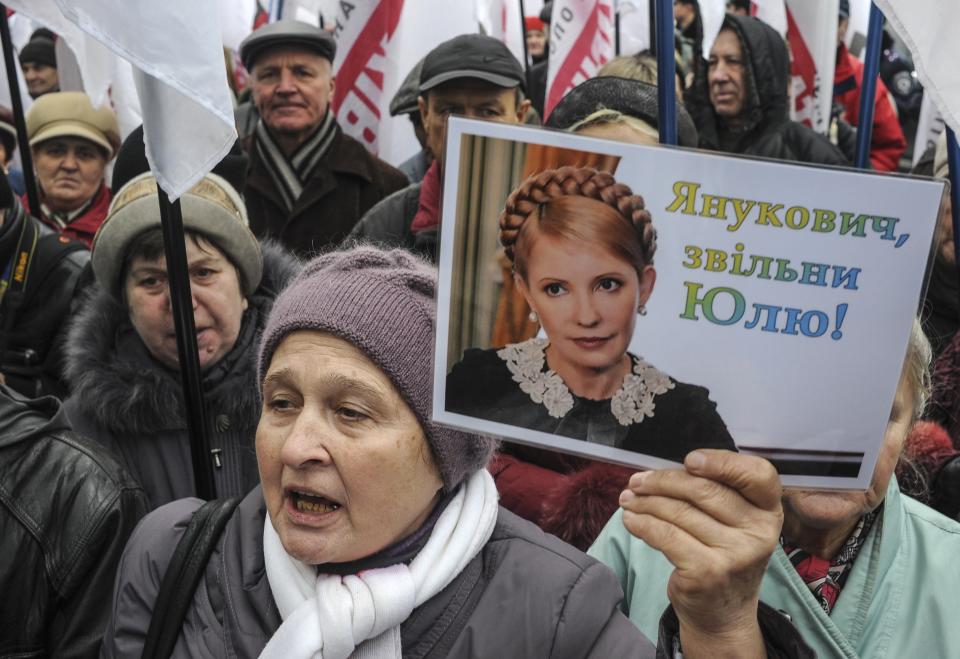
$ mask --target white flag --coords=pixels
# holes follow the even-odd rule
[[[929,95],[941,113],[946,124],[956,132],[960,132],[960,71],[957,67],[957,60],[960,55],[960,46],[955,33],[960,21],[960,3],[931,0],[911,0],[907,2],[900,0],[876,0],[876,4],[883,12],[895,31],[906,43],[912,55],[919,79],[924,87],[924,93]]]
[[[936,146],[938,140],[944,129],[944,119],[929,94],[924,93],[922,100],[918,121],[912,161],[912,167],[916,166],[926,151]]]
[[[227,84],[217,4],[190,0],[127,0],[122,3],[105,3],[98,0],[54,0],[61,16],[50,11],[51,0],[13,0],[28,15],[42,8],[42,16],[32,16],[65,37],[81,63],[99,49],[88,39],[80,44],[78,53],[75,47],[76,39],[66,38],[78,28],[134,67],[134,77],[143,117],[146,154],[159,185],[175,200],[215,166],[230,149],[236,139],[230,90]],[[91,90],[84,71],[84,86],[96,106],[97,96]],[[107,77],[113,68],[107,58],[105,69]]]
[[[588,78],[593,77],[601,66],[615,55],[615,24],[612,0],[556,0],[553,5],[549,39],[549,61],[546,96],[544,106],[544,120],[549,116],[553,108],[568,91]]]
[[[525,29],[521,21],[519,0],[476,0],[475,6],[476,18],[484,33],[497,39],[504,43],[518,60],[523,64],[524,56],[524,49]]]
[[[825,134],[828,130],[832,105],[834,74],[836,62],[838,0],[787,0],[788,38],[792,56],[791,70],[792,90],[791,118],[807,125],[818,133]]]
[[[703,59],[709,59],[710,53],[715,40],[721,29],[726,12],[726,0],[701,0],[699,4],[703,31],[702,50]]]
[[[785,0],[752,0],[750,13],[758,19],[773,27],[782,37],[786,38],[788,29],[786,13]]]
[[[650,48],[650,0],[622,0],[616,4],[620,17],[620,55],[632,55]]]

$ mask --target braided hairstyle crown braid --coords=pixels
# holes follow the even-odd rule
[[[534,215],[539,216],[543,205],[555,199],[567,196],[581,196],[599,201],[609,206],[633,226],[638,237],[644,265],[651,265],[656,248],[656,232],[650,215],[641,196],[633,194],[629,186],[617,182],[611,174],[589,167],[564,166],[555,169],[545,170],[531,176],[511,193],[499,218],[500,241],[511,261],[515,261],[514,249],[525,223]]]

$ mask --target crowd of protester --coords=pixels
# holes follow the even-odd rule
[[[732,452],[728,432],[705,439],[716,409],[697,386],[670,393],[696,437],[667,456],[685,468],[645,472],[474,435],[432,422],[432,344],[447,119],[453,115],[508,124],[528,124],[626,143],[656,145],[660,128],[655,59],[647,52],[617,58],[569,92],[544,118],[551,4],[524,22],[529,61],[521,64],[501,41],[471,33],[437,44],[407,76],[389,110],[408,117],[421,149],[402,163],[386,163],[342,131],[331,108],[337,43],[328,31],[287,19],[254,30],[238,49],[250,83],[236,104],[239,139],[231,152],[181,199],[186,256],[218,502],[205,505],[197,496],[155,179],[144,154],[142,127],[122,139],[113,109],[93,106],[84,92],[59,90],[55,33],[38,29],[18,55],[32,103],[24,117],[40,206],[31,208],[22,173],[13,166],[18,137],[10,110],[0,110],[0,378],[0,656],[137,657],[161,650],[175,657],[656,657],[745,656],[824,657],[944,656],[960,651],[959,629],[951,624],[960,582],[954,559],[960,549],[960,290],[950,204],[941,209],[927,291],[914,327],[874,477],[867,492],[782,491],[776,470],[765,460]],[[749,3],[731,2],[709,57],[701,57],[702,24],[695,0],[675,1],[679,146],[828,166],[850,166],[864,66],[843,44],[850,5],[839,2],[834,128],[827,136],[789,118],[789,50],[781,35],[749,13]],[[916,90],[902,82],[903,59],[889,42],[884,57],[891,91],[878,80],[870,162],[875,171],[909,171],[902,163],[916,120]],[[513,192],[511,202],[563,223],[577,219],[577,206],[552,209],[549,188],[563,184],[566,206],[577,190],[618,185],[608,173],[559,166]],[[527,213],[501,217],[504,280],[501,301],[518,319],[537,312],[525,287]],[[617,249],[601,241],[579,249],[633,250],[640,283],[657,244],[641,199],[623,190],[606,211],[631,232]],[[451,373],[454,383],[511,380],[476,354]],[[946,140],[913,173],[948,178]],[[483,399],[468,395],[462,404],[484,417]]]

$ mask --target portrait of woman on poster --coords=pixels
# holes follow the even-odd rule
[[[608,173],[591,168],[566,166],[536,173],[510,194],[500,218],[500,241],[513,264],[514,278],[544,336],[490,350],[468,349],[446,378],[446,411],[614,447],[679,462],[694,448],[736,448],[706,388],[676,381],[639,356],[627,352],[638,320],[647,314],[646,305],[657,279],[653,262],[657,235],[642,199]]]

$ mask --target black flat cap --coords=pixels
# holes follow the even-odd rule
[[[544,126],[565,130],[599,110],[610,109],[642,120],[659,130],[658,90],[657,86],[635,80],[609,76],[588,79],[567,93],[554,108]],[[689,114],[683,106],[678,103],[676,107],[678,120],[678,142],[680,146],[696,147],[698,143],[698,135],[694,124]]]
[[[336,53],[336,43],[331,34],[317,27],[304,22],[292,20],[282,20],[267,24],[251,33],[241,42],[239,50],[242,62],[247,70],[251,72],[257,58],[268,49],[278,46],[296,46],[312,51],[333,63]]]
[[[404,115],[419,111],[418,101],[421,73],[424,61],[422,58],[412,69],[408,74],[400,86],[390,103],[389,110],[391,116],[395,116]]]
[[[462,78],[471,78],[483,80],[497,86],[508,88],[523,87],[525,79],[524,69],[503,42],[492,37],[478,34],[464,34],[442,43],[428,53],[424,60],[420,78],[419,91],[424,92],[451,80]]]

